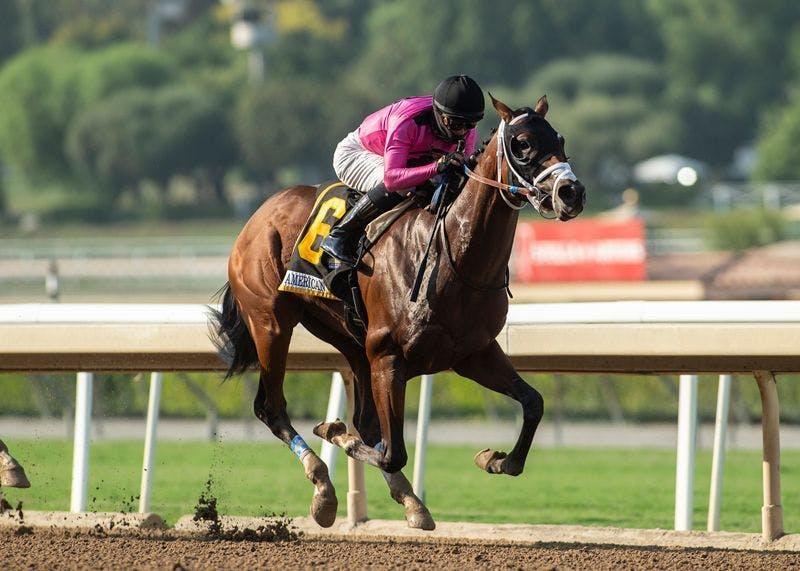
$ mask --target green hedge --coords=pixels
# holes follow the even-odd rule
[[[545,420],[615,420],[615,412],[627,421],[642,422],[671,421],[677,417],[677,377],[525,374],[525,379],[543,394],[545,401]],[[198,373],[166,373],[164,377],[161,402],[161,415],[176,418],[201,418],[209,412],[204,399],[214,407],[220,418],[241,418],[252,414],[252,403],[257,386],[257,374],[251,373],[222,383],[220,374]],[[75,396],[74,375],[42,375],[0,374],[0,415],[36,416],[46,414],[58,416],[73,410]],[[515,419],[519,412],[519,406],[507,397],[487,390],[473,382],[450,373],[435,376],[432,404],[432,417],[442,419]],[[145,414],[149,390],[149,375],[96,374],[94,386],[94,412],[100,416],[140,416]],[[286,375],[285,390],[290,414],[297,419],[322,419],[326,411],[330,388],[330,373],[290,373]],[[761,417],[760,399],[755,381],[749,375],[735,376],[732,388],[732,415],[736,420],[755,421]],[[800,376],[778,376],[782,422],[800,422]],[[715,415],[718,376],[707,375],[699,377],[698,408],[701,420],[712,421]],[[406,401],[407,415],[416,414],[420,382],[413,379],[408,386]]]

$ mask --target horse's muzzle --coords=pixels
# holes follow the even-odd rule
[[[576,180],[574,181],[566,181],[562,184],[560,184],[553,194],[553,202],[554,210],[559,220],[565,221],[570,220],[578,216],[584,209],[586,198],[585,188],[583,184]]]

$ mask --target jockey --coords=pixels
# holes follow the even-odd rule
[[[359,238],[369,222],[398,204],[417,186],[444,173],[451,167],[461,168],[475,149],[476,125],[484,115],[484,98],[482,90],[474,80],[464,74],[446,78],[436,87],[433,96],[421,96],[402,99],[367,116],[356,131],[350,132],[338,145],[333,156],[333,165],[337,177],[350,187],[364,193],[321,243],[321,248],[330,255],[351,265],[355,265],[355,249]],[[464,140],[463,152],[458,150],[458,144]]]

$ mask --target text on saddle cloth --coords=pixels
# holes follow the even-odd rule
[[[288,265],[286,273],[278,289],[282,291],[311,295],[332,299],[341,299],[328,287],[330,275],[343,268],[339,261],[324,253],[320,246],[321,242],[352,205],[356,202],[360,194],[338,181],[319,186],[316,200],[308,219],[299,236]],[[367,226],[366,233],[368,244],[372,244],[380,237],[396,218],[413,205],[413,197],[405,200],[396,207],[378,217]]]

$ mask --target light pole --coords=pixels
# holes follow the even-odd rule
[[[148,4],[147,13],[147,35],[148,43],[156,47],[159,45],[161,36],[161,27],[163,22],[176,22],[183,18],[186,8],[186,0],[153,0]]]
[[[262,46],[272,39],[273,33],[270,25],[262,21],[262,11],[256,7],[243,6],[238,9],[234,17],[231,27],[231,42],[234,47],[241,50],[248,50],[248,77],[251,82],[257,82],[264,79],[264,58]]]

